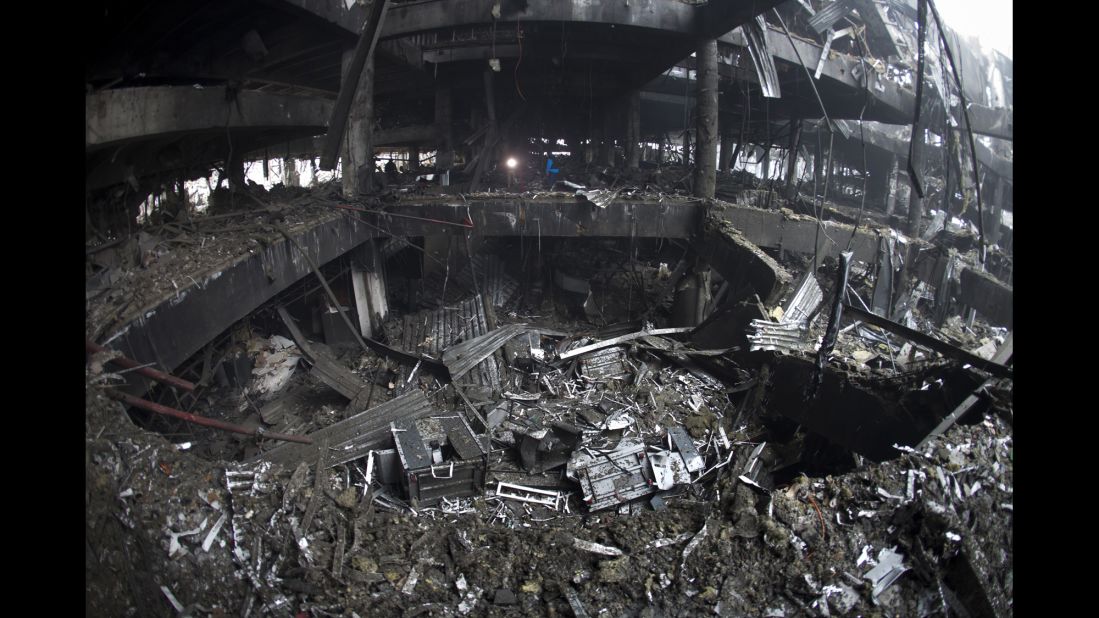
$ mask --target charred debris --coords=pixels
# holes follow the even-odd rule
[[[943,25],[932,2],[787,2],[757,15],[740,4],[670,2],[657,30],[633,6],[586,24],[544,2],[374,2],[280,4],[241,39],[211,25],[255,15],[247,1],[215,18],[195,6],[188,27],[210,26],[210,45],[228,50],[211,66],[194,64],[169,32],[144,73],[106,80],[116,56],[104,51],[89,69],[89,188],[86,261],[86,606],[88,615],[282,616],[457,615],[1011,616],[1013,612],[1013,367],[1010,59],[984,53]],[[204,88],[229,93],[229,123],[205,133]],[[112,117],[121,97],[131,97],[164,126]],[[189,112],[162,119],[148,100],[190,100]],[[186,94],[172,80],[194,69],[207,80]],[[264,181],[246,180],[245,161],[262,161]],[[217,72],[245,67],[243,83]],[[568,90],[584,74],[584,94]]]

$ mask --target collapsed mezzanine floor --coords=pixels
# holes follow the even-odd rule
[[[705,246],[643,232],[614,239],[533,235],[526,216],[522,235],[467,242],[462,236],[404,237],[442,265],[405,246],[382,260],[391,317],[375,335],[398,350],[434,355],[476,335],[520,324],[538,326],[537,345],[504,346],[485,360],[497,368],[447,385],[430,374],[363,350],[318,309],[328,297],[302,263],[283,288],[227,324],[168,369],[196,368],[186,377],[204,384],[192,398],[161,389],[145,395],[194,412],[284,433],[313,435],[398,396],[421,391],[434,415],[461,415],[488,436],[486,490],[417,509],[399,487],[376,479],[368,492],[363,457],[317,471],[317,452],[284,465],[264,465],[267,442],[172,423],[140,412],[122,413],[101,387],[117,382],[103,356],[93,356],[88,375],[88,556],[90,609],[126,615],[131,607],[170,607],[170,598],[197,613],[304,612],[313,615],[515,613],[601,613],[780,615],[865,613],[1002,615],[1012,599],[1010,382],[989,379],[978,406],[921,448],[855,428],[847,445],[827,438],[800,417],[814,355],[791,350],[750,350],[749,320],[766,319],[796,291],[788,284],[772,299],[761,275],[729,269],[713,278],[681,275],[678,265]],[[208,275],[264,252],[280,240],[271,220],[293,231],[343,217],[302,193],[292,209],[267,206],[212,241],[181,228],[169,252],[156,243],[141,267],[103,268],[108,280],[89,302],[88,337],[103,342],[121,329],[142,330],[126,313],[142,315],[151,341],[159,314],[218,293]],[[896,420],[894,429],[926,434],[984,382],[987,375],[861,323],[841,333],[815,401],[826,415],[885,415]],[[588,448],[607,449],[624,437],[640,437],[648,448],[672,450],[664,435],[683,426],[705,462],[688,482],[634,499],[628,506],[588,512],[578,486],[554,468],[531,474],[519,447],[531,415],[579,427]],[[913,288],[910,323],[966,349],[997,348],[1006,332],[953,317],[934,324],[935,300]],[[694,323],[720,304],[730,316],[688,332],[639,338],[617,347],[617,373],[555,359],[583,345],[650,328]],[[323,354],[370,389],[363,400],[340,393],[318,374],[316,359],[285,363],[301,345],[276,310],[285,307],[315,355]],[[485,318],[484,331],[464,331],[458,322],[427,335],[416,320],[464,303]],[[494,496],[494,475],[520,486],[568,492],[567,502],[548,506]],[[253,372],[229,369],[230,348],[247,365],[294,367],[277,392],[254,391]],[[812,265],[805,253],[756,250],[763,271],[775,264],[794,284]],[[346,279],[356,265],[337,256],[322,267],[341,303],[355,295]],[[868,263],[851,280],[857,296],[871,297],[875,274]],[[825,258],[814,278],[830,300],[837,263]],[[598,211],[573,197],[584,210],[566,213],[557,234]],[[810,342],[825,327],[827,308],[805,324]],[[185,274],[195,278],[194,289],[175,292]],[[487,214],[468,219],[484,230],[493,218]],[[277,282],[279,264],[261,256],[274,276]],[[149,362],[131,345],[126,354]]]

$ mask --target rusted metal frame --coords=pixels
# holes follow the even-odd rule
[[[148,378],[176,388],[191,392],[195,391],[195,384],[191,382],[146,366],[122,355],[109,361],[127,369],[131,369]],[[91,354],[102,352],[111,352],[111,350],[95,343],[90,340],[86,340],[86,351]]]
[[[251,428],[185,412],[127,394],[114,389],[106,389],[105,394],[128,405],[166,416],[178,418],[187,422],[230,432],[304,444],[312,444],[312,440],[306,436],[291,435],[274,432],[266,431],[259,427]]]

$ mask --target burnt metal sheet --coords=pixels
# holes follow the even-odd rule
[[[651,335],[681,334],[691,331],[695,327],[675,327],[671,328],[664,328],[643,330],[596,342],[569,350],[560,354],[559,359],[564,360],[588,354],[601,349],[618,345],[640,338]]]
[[[581,360],[581,372],[584,377],[590,380],[605,380],[626,376],[630,372],[625,363],[626,357],[622,347],[611,347],[593,354]]]
[[[796,292],[785,305],[781,322],[806,322],[816,311],[823,299],[823,292],[813,273],[806,273]]]
[[[603,509],[655,492],[657,487],[650,484],[644,473],[645,469],[645,444],[638,438],[628,438],[620,442],[617,448],[609,452],[601,452],[586,450],[573,458],[569,463],[570,472],[575,473],[580,482],[584,500],[592,511]]]
[[[769,98],[781,98],[781,90],[776,68],[767,37],[768,27],[762,14],[756,16],[755,20],[750,20],[742,26],[750,56],[755,67],[763,96]]]
[[[432,462],[430,453],[425,446],[423,438],[418,429],[415,422],[406,420],[391,422],[390,428],[403,467],[407,470],[416,470],[430,466]]]
[[[494,353],[509,340],[525,331],[527,325],[517,324],[510,324],[494,330],[484,335],[463,342],[443,350],[443,362],[451,372],[452,379],[458,379]]]
[[[519,288],[519,283],[507,273],[505,264],[499,257],[492,255],[486,256],[478,255],[473,258],[470,264],[463,268],[455,278],[458,289],[464,290],[467,295],[472,290],[487,298],[493,307],[504,307],[515,295]]]
[[[969,364],[1000,378],[1013,378],[1013,370],[1000,364],[983,358],[926,334],[893,322],[857,307],[843,303],[844,311],[868,323],[894,333],[911,341],[929,348],[946,356]]]
[[[440,422],[450,444],[455,450],[459,458],[465,460],[476,459],[487,455],[468,423],[459,414],[453,416],[440,418]]]
[[[363,457],[370,451],[388,446],[391,439],[389,428],[391,421],[422,418],[432,413],[432,407],[422,391],[414,391],[309,434],[315,444],[321,444],[324,439],[328,439],[329,455],[326,462],[329,467],[335,466]],[[315,447],[291,443],[285,443],[255,457],[251,462],[268,461],[292,467],[303,461],[313,461],[316,453]]]
[[[879,259],[877,274],[873,291],[872,306],[874,312],[887,318],[891,317],[892,304],[891,300],[894,292],[893,276],[895,271],[894,260],[895,246],[896,242],[894,238],[884,236],[880,238]]]
[[[293,318],[289,314],[284,307],[279,307],[277,311],[292,338],[306,357],[309,362],[313,364],[311,373],[324,383],[348,399],[353,400],[365,386],[362,380],[348,369],[332,359],[318,348],[313,347],[300,330]]]
[[[313,366],[310,373],[348,399],[353,401],[365,386],[362,380],[345,367],[328,357],[323,353],[317,353],[313,359]]]
[[[766,350],[788,352],[800,351],[805,352],[812,352],[816,347],[816,341],[811,338],[809,329],[804,322],[773,322],[769,320],[756,319],[751,321],[747,336],[750,343],[750,351]]]
[[[682,426],[677,426],[668,429],[668,435],[671,437],[674,447],[681,453],[688,472],[692,472],[700,470],[704,467],[704,462],[702,457],[691,438]]]
[[[404,349],[419,353],[424,353],[439,357],[443,351],[460,341],[466,341],[489,334],[488,322],[481,296],[477,295],[458,303],[457,307],[449,306],[438,309],[405,316],[402,335]],[[451,378],[455,379],[468,373],[474,384],[491,388],[497,388],[501,381],[501,369],[495,355],[491,354],[456,376],[451,369]],[[402,368],[399,379],[408,380],[408,368]],[[464,368],[456,363],[456,368]]]
[[[822,34],[831,28],[841,19],[850,13],[854,7],[854,0],[839,0],[818,11],[809,19],[809,26],[818,34]]]

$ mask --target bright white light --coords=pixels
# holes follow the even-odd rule
[[[507,167],[510,169],[514,169],[517,165],[517,160],[514,158],[509,158],[506,163]]]
[[[962,35],[978,36],[983,46],[998,50],[1009,58],[1013,58],[1013,3],[1006,0],[939,0],[935,3],[944,22]]]

